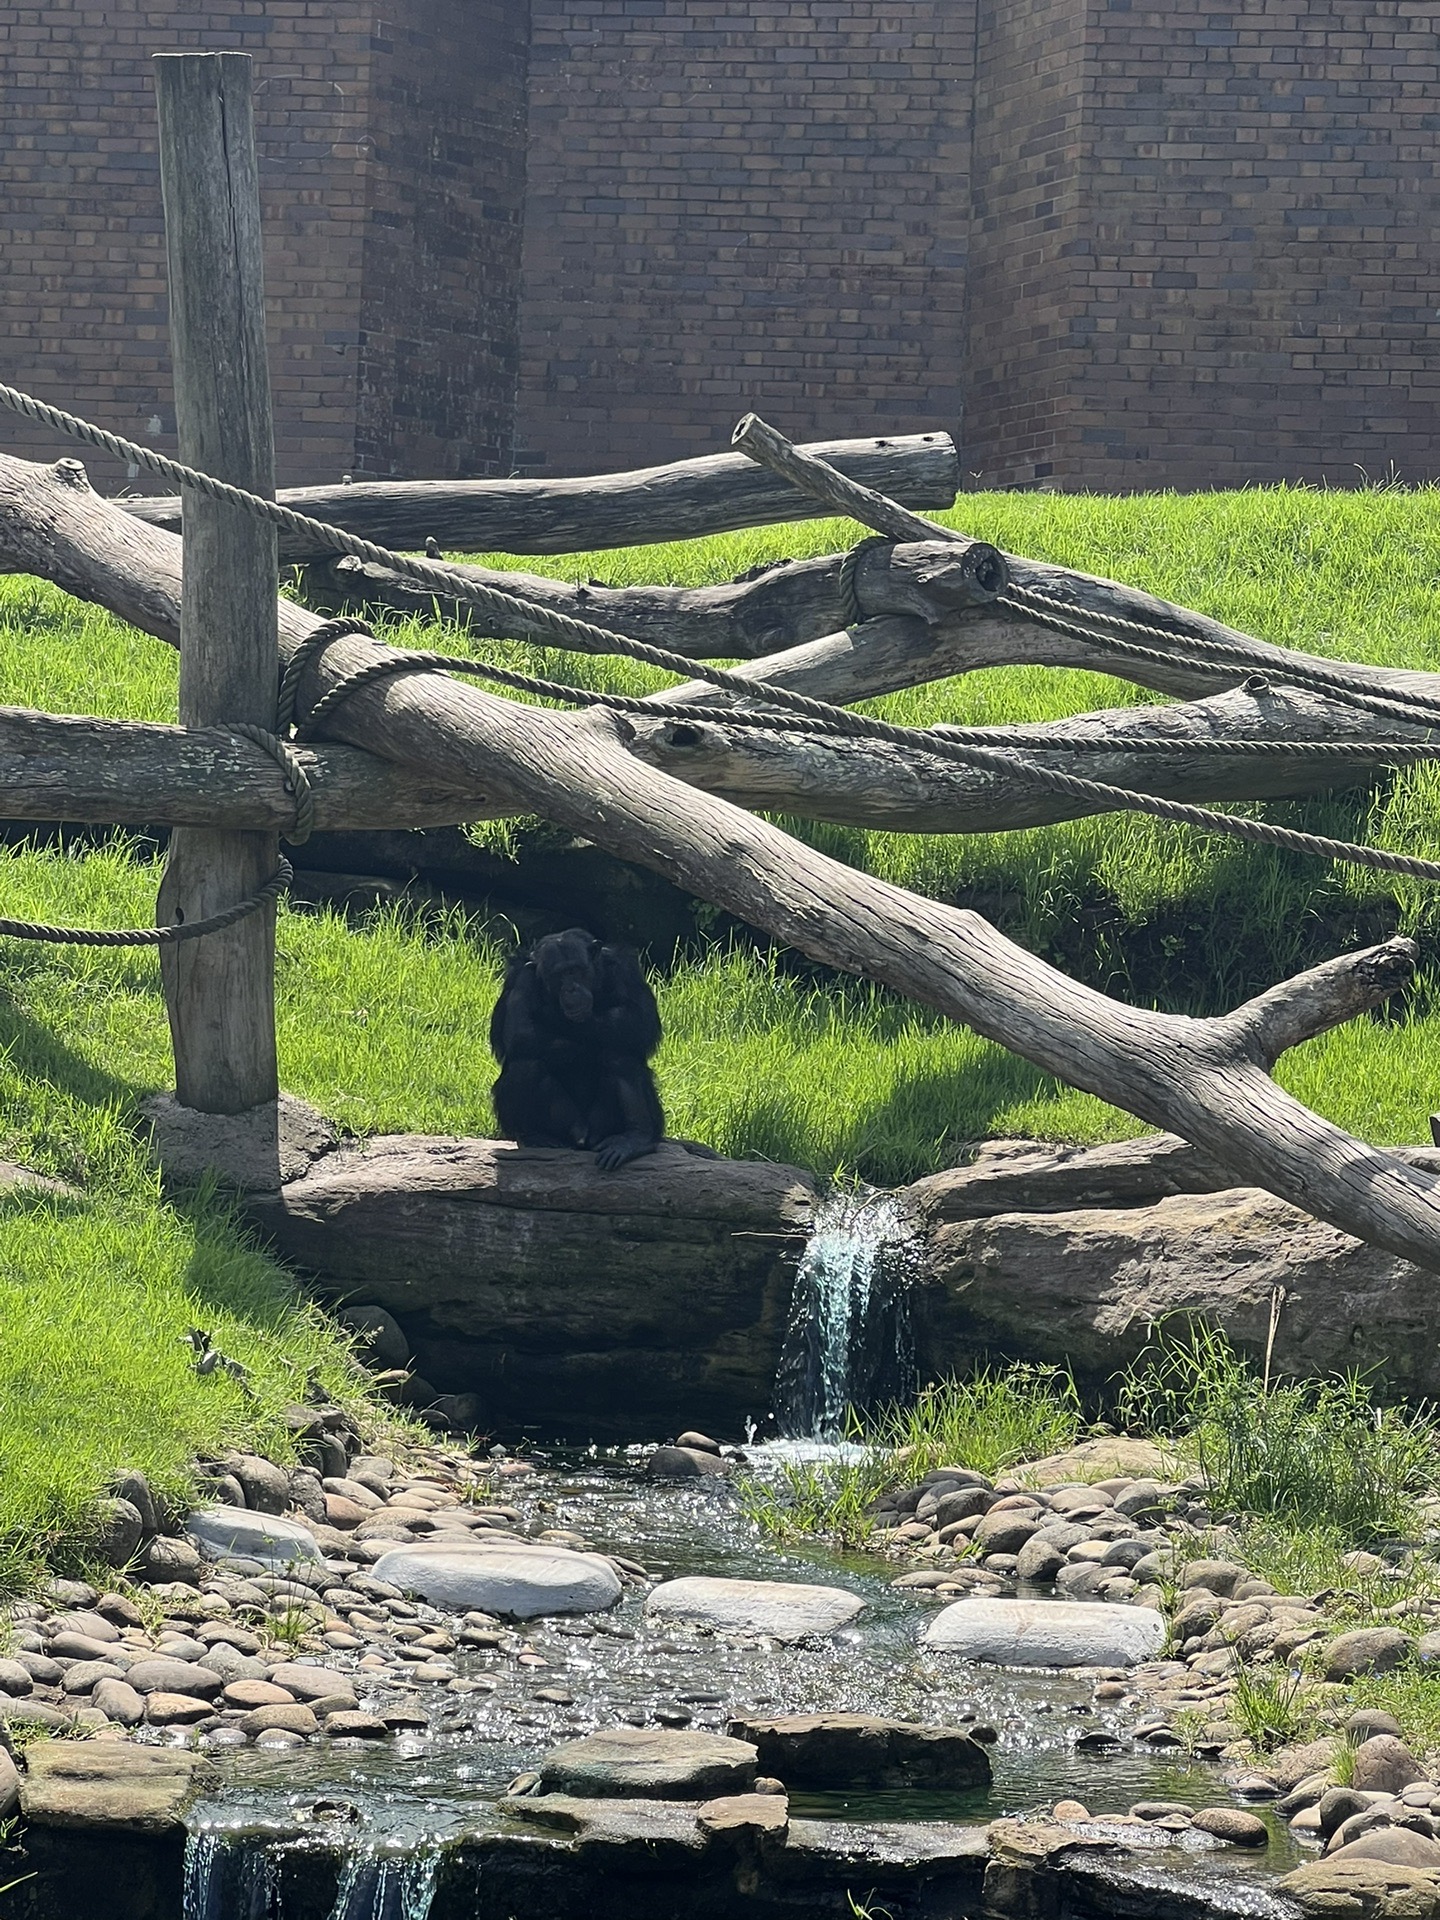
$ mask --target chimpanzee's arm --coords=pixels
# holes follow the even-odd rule
[[[592,1028],[604,1053],[648,1059],[660,1044],[662,1029],[655,998],[641,968],[638,956],[632,949],[608,945],[601,948],[597,961],[597,995]]]

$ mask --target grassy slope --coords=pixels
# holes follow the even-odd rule
[[[342,1383],[344,1352],[212,1202],[162,1202],[125,1126],[136,1097],[169,1075],[154,957],[6,944],[0,951],[0,1149],[87,1186],[82,1200],[0,1197],[0,1533],[70,1525],[114,1465],[139,1464],[174,1485],[194,1449],[274,1434],[273,1415],[312,1363]],[[674,1128],[718,1146],[896,1181],[948,1160],[957,1141],[990,1132],[1093,1139],[1132,1132],[1134,1123],[968,1035],[857,987],[844,998],[807,989],[750,957],[716,955],[662,987],[668,1037],[659,1067]],[[1430,627],[1440,495],[1271,492],[1175,499],[973,496],[950,518],[1010,548],[1133,580],[1268,637],[1355,657],[1440,665]],[[1296,964],[1305,927],[1378,906],[1428,936],[1434,910],[1416,888],[1330,872],[1124,818],[960,842],[806,829],[816,843],[872,870],[945,897],[965,887],[1004,887],[1042,950],[1084,910],[1113,946],[1116,990],[1124,992],[1126,941],[1153,923],[1202,935],[1220,999]],[[355,933],[330,916],[287,914],[281,920],[280,1039],[284,1082],[354,1128],[490,1129],[484,1028],[497,979],[497,955],[458,915],[422,928],[384,917]],[[62,711],[173,719],[176,669],[169,651],[33,581],[0,581],[0,700]],[[1303,1098],[1375,1140],[1421,1139],[1433,1095],[1434,1020],[1423,1014],[1389,1024],[1361,1022],[1290,1056],[1281,1075]],[[93,924],[142,924],[152,912],[155,872],[120,848],[86,857],[12,854],[2,874],[7,913]],[[999,670],[892,698],[883,709],[911,721],[1041,719],[1141,696],[1096,675]],[[716,580],[764,559],[834,550],[854,529],[818,523],[677,546],[518,565],[608,580]],[[1365,824],[1386,843],[1434,849],[1433,776],[1406,773],[1379,804],[1343,799],[1285,811],[1343,829]],[[262,1407],[253,1413],[227,1381],[190,1375],[179,1336],[195,1318],[254,1369]],[[628,687],[655,683],[643,669],[522,649],[569,677]]]

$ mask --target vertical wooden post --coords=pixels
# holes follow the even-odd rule
[[[274,457],[264,318],[260,219],[249,54],[223,52],[155,55],[177,433],[181,461],[259,494],[274,497]],[[278,675],[276,536],[265,522],[184,489],[179,719],[189,727],[244,720],[274,729]],[[179,1103],[211,1113],[235,1113],[278,1098],[274,1020],[274,910],[271,906],[222,933],[161,951]],[[279,843],[269,834],[175,829],[159,898],[160,921],[200,918],[247,895],[274,871]]]

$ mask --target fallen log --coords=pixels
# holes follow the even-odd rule
[[[672,541],[751,527],[827,516],[828,510],[739,454],[727,453],[636,471],[576,479],[373,482],[282,490],[277,499],[305,513],[398,550],[420,551],[432,537],[446,550],[522,554],[563,553]],[[914,506],[945,508],[954,503],[959,479],[958,456],[949,434],[939,433],[820,443],[810,449],[865,484]],[[179,499],[151,497],[121,502],[137,520],[174,531],[180,526]],[[281,559],[292,562],[324,557],[330,550],[281,535]]]
[[[697,711],[695,720],[630,720],[629,752],[691,786],[753,810],[898,833],[964,834],[1032,828],[1109,809],[1040,788],[1020,774],[975,768],[874,742],[747,730]],[[1286,688],[1263,688],[1187,705],[1106,710],[1061,721],[995,729],[996,735],[1042,763],[1162,797],[1201,802],[1293,797],[1364,784],[1422,730],[1390,728],[1394,745],[1360,757],[1339,751],[1345,740],[1373,740],[1387,729],[1353,709]],[[0,819],[287,831],[296,813],[283,771],[266,753],[228,732],[0,709]],[[520,809],[494,796],[464,793],[352,747],[310,742],[295,749],[313,785],[316,829],[331,831],[420,828],[514,815]],[[1222,755],[1205,745],[1235,740],[1336,748],[1335,752]],[[1191,744],[1194,752],[1167,754],[1126,747],[1131,734]],[[1104,741],[1107,750],[1082,753],[1056,748],[1054,741]]]
[[[595,582],[576,584],[531,574],[468,566],[457,569],[479,584],[506,591],[571,616],[695,658],[751,659],[834,633],[855,622],[841,584],[846,555],[836,554],[803,561],[783,561],[725,584],[697,589],[644,585],[615,588]],[[959,607],[994,600],[994,591],[976,586],[974,553],[939,544],[917,542],[864,548],[855,559],[853,592],[862,620],[888,614],[908,615],[931,625]],[[487,632],[485,617],[469,602],[442,591],[432,591],[392,569],[349,556],[309,564],[300,587],[305,603],[325,613],[385,611]]]
[[[982,918],[853,871],[721,800],[685,787],[627,751],[628,728],[610,713],[568,716],[508,702],[428,673],[370,681],[331,713],[329,734],[457,785],[501,789],[517,804],[667,877],[821,963],[870,978],[962,1022],[1057,1076],[1193,1142],[1231,1171],[1350,1233],[1428,1268],[1440,1270],[1440,1181],[1348,1135],[1279,1089],[1268,1072],[1280,1052],[1383,1002],[1414,975],[1415,948],[1403,939],[1332,961],[1269,990],[1226,1016],[1198,1020],[1128,1006],[1072,981],[1002,936]],[[174,643],[179,596],[179,541],[94,495],[76,461],[48,469],[0,458],[0,549],[12,563],[105,600],[122,618],[143,607],[148,628]],[[374,641],[349,636],[331,644],[302,677],[300,712],[384,656]],[[319,621],[304,608],[281,602],[281,653],[287,658]]]

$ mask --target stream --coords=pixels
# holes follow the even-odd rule
[[[1109,1754],[1074,1750],[1077,1737],[1103,1728],[1123,1736],[1133,1713],[1092,1704],[1090,1681],[1080,1676],[978,1667],[916,1645],[935,1603],[890,1585],[897,1568],[874,1556],[776,1544],[758,1534],[727,1482],[656,1484],[641,1477],[639,1450],[594,1457],[553,1456],[514,1496],[531,1530],[569,1529],[597,1548],[640,1561],[654,1578],[698,1574],[838,1584],[864,1596],[867,1609],[851,1627],[812,1647],[740,1642],[673,1622],[647,1624],[641,1596],[630,1594],[610,1615],[550,1617],[527,1623],[520,1636],[542,1664],[521,1664],[514,1650],[461,1651],[451,1691],[415,1683],[416,1698],[434,1717],[431,1730],[367,1748],[317,1746],[276,1754],[252,1748],[217,1754],[220,1785],[193,1809],[185,1920],[285,1920],[266,1866],[265,1834],[289,1833],[317,1802],[337,1803],[353,1850],[331,1920],[425,1920],[437,1847],[498,1819],[494,1804],[508,1782],[558,1742],[615,1724],[682,1725],[722,1733],[731,1713],[847,1711],[995,1729],[993,1785],[971,1792],[867,1791],[843,1795],[791,1795],[792,1815],[841,1821],[943,1820],[979,1823],[1077,1797],[1095,1814],[1124,1812],[1139,1798],[1208,1806],[1226,1798],[1216,1769],[1128,1743]],[[1287,1871],[1302,1858],[1280,1823],[1263,1857],[1204,1854],[1204,1871],[1249,1876]],[[754,1449],[752,1471],[774,1471],[787,1448]]]

